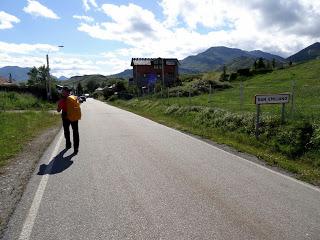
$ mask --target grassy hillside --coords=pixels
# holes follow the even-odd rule
[[[267,74],[258,75],[248,78],[243,78],[243,81],[236,81],[231,83],[232,88],[222,91],[213,92],[211,95],[207,94],[193,97],[191,99],[185,98],[160,99],[159,101],[166,103],[173,104],[177,103],[181,105],[195,105],[215,107],[225,109],[234,112],[256,112],[256,107],[254,103],[254,96],[258,94],[294,92],[293,105],[291,101],[287,106],[286,113],[291,116],[291,110],[295,118],[311,118],[316,120],[320,120],[320,101],[319,97],[320,89],[320,60],[314,60],[309,62],[293,66],[289,68],[275,71]],[[266,105],[262,107],[262,111],[266,113],[276,114],[280,114],[280,106],[276,105]],[[241,98],[241,88],[243,93]]]

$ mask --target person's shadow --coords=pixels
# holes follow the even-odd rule
[[[65,157],[63,156],[67,151],[68,150],[64,149],[56,156],[55,156],[49,164],[44,164],[40,165],[38,175],[42,175],[51,174],[49,175],[60,173],[67,169],[68,168],[73,164],[73,161],[71,161],[72,157],[73,157],[77,154],[72,153],[71,155]]]

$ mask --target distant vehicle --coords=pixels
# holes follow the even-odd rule
[[[86,97],[84,96],[78,96],[78,99],[80,103],[82,103],[86,101]]]
[[[87,99],[90,95],[88,94],[84,94],[84,95]]]

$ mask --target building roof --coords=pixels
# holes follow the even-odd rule
[[[137,58],[132,58],[131,62],[131,66],[138,65],[152,65],[152,62],[157,59],[160,59],[161,61],[162,58]],[[163,58],[164,61],[168,61],[175,62],[177,64],[179,64],[179,62],[177,58]]]
[[[151,60],[152,62],[153,58],[133,58],[132,57],[131,66],[136,65],[151,65]]]

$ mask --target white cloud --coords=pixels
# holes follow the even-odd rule
[[[246,50],[260,49],[281,55],[285,57],[318,40],[320,36],[320,29],[310,24],[320,19],[317,1],[297,0],[292,1],[286,0],[281,1],[269,0],[268,3],[257,0],[226,0],[222,1],[212,0],[163,0],[159,3],[163,10],[165,21],[158,20],[152,12],[134,4],[123,5],[105,4],[100,9],[112,20],[93,24],[80,23],[78,30],[84,32],[95,38],[106,40],[115,40],[126,44],[130,46],[122,51],[126,52],[127,62],[132,57],[153,57],[158,56],[183,58],[215,46],[237,47]],[[296,11],[303,11],[305,21],[301,23]],[[121,58],[121,50],[113,53]],[[200,34],[199,27],[206,28]],[[308,28],[300,28],[307,23]],[[290,20],[290,26],[285,22]]]
[[[60,17],[50,9],[45,6],[41,4],[37,1],[33,0],[28,0],[28,5],[23,9],[25,12],[37,17],[39,16],[42,17],[54,19],[60,19]]]
[[[20,54],[37,53],[41,53],[54,52],[59,51],[59,47],[47,44],[28,44],[20,43],[22,44],[9,43],[0,41],[0,52],[4,53],[13,54]]]
[[[98,6],[95,0],[82,0],[84,9],[86,10],[84,11],[88,11],[91,9],[91,5],[92,6],[96,8],[98,8]]]
[[[124,5],[118,6],[111,4],[104,4],[101,8],[104,13],[110,17],[113,21],[93,24],[81,23],[77,30],[85,32],[91,36],[97,38],[107,40],[115,40],[120,41],[134,45],[137,43],[146,39],[154,39],[159,37],[155,35],[158,31],[167,32],[167,31],[161,23],[156,20],[154,14],[150,11],[142,8],[134,4],[130,4],[127,6]]]
[[[194,0],[177,0],[173,1],[169,0],[162,0],[159,4],[163,9],[163,13],[166,17],[165,24],[170,27],[175,26],[182,22],[186,24],[191,29],[196,29],[198,25],[201,25],[209,28],[224,27],[228,24],[229,21],[233,21],[236,17],[231,14],[232,5],[233,7],[232,1],[201,0],[198,1]]]
[[[81,20],[87,22],[94,22],[94,18],[93,18],[89,16],[84,16],[74,15],[73,18],[76,19]]]
[[[21,20],[16,17],[3,11],[0,11],[0,29],[8,29],[13,28],[13,23],[19,23],[20,21]]]
[[[57,51],[50,55],[50,61],[54,74],[68,76],[95,73],[100,73],[106,75],[119,72],[130,67],[130,61],[132,57],[174,57],[180,59],[199,53],[213,46],[223,46],[240,48],[246,50],[259,49],[284,56],[288,56],[320,39],[319,27],[320,21],[320,0],[270,0],[266,1],[256,0],[183,0],[159,0],[163,11],[164,20],[159,20],[153,12],[135,4],[120,5],[110,4],[103,4],[100,9],[106,16],[104,21],[97,21],[88,16],[75,15],[74,18],[79,20],[78,30],[96,38],[108,41],[119,41],[127,47],[103,53],[99,56],[67,55]],[[28,58],[32,62],[45,61],[43,56],[49,46],[56,47],[45,44],[13,44],[0,42],[0,53],[6,54],[6,58],[0,55],[0,64],[17,61],[26,64]],[[94,0],[82,0],[87,12],[91,8],[99,8]]]
[[[49,57],[51,73],[56,76],[65,76],[69,77],[77,75],[92,74],[100,73],[101,74],[108,75],[122,71],[127,64],[126,60],[122,60],[115,55],[110,59],[111,55],[106,54],[96,55],[84,55],[66,54],[59,47],[47,44],[23,44],[25,43],[17,44],[4,42],[0,41],[0,67],[9,66],[31,67],[35,66],[38,67],[42,65],[46,65],[46,54],[49,53]]]

